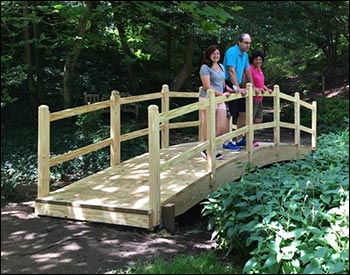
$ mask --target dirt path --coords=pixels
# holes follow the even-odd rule
[[[176,234],[170,235],[164,230],[153,232],[135,228],[93,223],[81,222],[45,217],[38,217],[34,214],[33,201],[24,203],[9,203],[1,208],[1,274],[102,274],[108,271],[125,267],[141,261],[153,260],[160,256],[169,257],[182,253],[197,253],[214,248],[216,244],[210,240],[210,234],[206,229],[206,221],[200,217],[200,210],[195,208],[178,219],[179,225]]]

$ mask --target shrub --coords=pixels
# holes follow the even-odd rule
[[[338,134],[323,135],[319,140],[318,149],[314,155],[309,155],[303,160],[282,164],[277,164],[269,168],[257,169],[255,173],[249,174],[241,178],[239,182],[228,184],[210,196],[204,204],[203,215],[210,215],[209,228],[214,229],[213,236],[217,238],[218,245],[229,253],[235,251],[246,251],[247,260],[242,273],[274,273],[290,274],[305,273],[347,274],[349,270],[348,260],[349,246],[349,152],[349,134],[348,130]]]

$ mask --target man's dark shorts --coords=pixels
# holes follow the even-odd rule
[[[240,112],[245,112],[246,110],[245,105],[246,107],[245,98],[241,98],[236,100],[230,101],[228,102],[229,106],[229,108],[231,115],[232,116],[236,118],[237,118]]]
[[[232,117],[237,118],[240,112],[245,112],[246,110],[245,98],[240,98],[242,99],[239,99],[231,101],[228,102],[228,106],[230,113]],[[232,87],[232,83],[230,81],[226,80],[225,79],[226,84]]]

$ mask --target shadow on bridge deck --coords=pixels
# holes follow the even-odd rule
[[[49,193],[49,195],[36,200],[35,204],[36,213],[40,215],[122,225],[153,229],[152,220],[152,212],[149,201],[149,154],[147,153],[128,160],[114,167],[110,167],[97,173],[82,179],[58,190]],[[216,162],[216,173],[213,178],[207,171],[206,162],[200,155],[161,172],[160,200],[161,208],[172,204],[174,217],[183,213],[201,201],[210,193],[214,191],[221,185],[236,180],[248,172],[247,167],[248,159],[250,167],[261,167],[277,162],[297,159],[311,151],[309,146],[299,146],[283,143],[277,146],[270,142],[261,142],[259,147],[254,148],[254,154],[250,154],[245,150],[234,152],[227,150],[220,150],[224,155],[223,159]],[[161,150],[161,162],[170,159],[176,155],[196,146],[199,142],[192,142],[172,146]]]

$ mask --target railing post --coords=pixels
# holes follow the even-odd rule
[[[294,135],[294,142],[297,147],[298,150],[297,151],[299,155],[300,143],[300,95],[297,91],[295,94],[294,113],[294,122],[295,126]]]
[[[278,85],[274,85],[274,92],[275,94],[273,102],[274,104],[274,121],[276,124],[276,126],[274,128],[274,145],[276,146],[280,146],[280,90]]]
[[[167,85],[163,85],[162,88],[161,92],[162,96],[161,103],[161,113],[169,111],[169,107],[170,103],[169,98],[169,86]],[[161,144],[162,148],[166,148],[169,147],[169,120],[162,122],[161,139]]]
[[[253,93],[254,95],[253,87],[251,83],[247,83],[246,87],[247,87],[246,107],[246,124],[248,127],[248,131],[246,134],[246,150],[248,154],[248,162],[251,162],[252,158],[253,141],[254,137],[253,124]]]
[[[312,104],[312,129],[311,144],[311,148],[314,152],[316,150],[316,146],[317,128],[317,105],[316,101],[313,101]]]
[[[207,137],[209,141],[209,147],[207,150],[207,170],[210,174],[210,186],[214,186],[215,185],[216,177],[216,160],[215,153],[216,145],[215,141],[216,133],[216,113],[215,94],[214,90],[210,89],[206,92],[208,92],[209,105],[208,109],[207,120]]]
[[[198,112],[199,125],[198,130],[198,140],[202,142],[204,141],[203,137],[203,133],[204,129],[205,129],[203,124],[205,123],[204,119],[202,118],[204,117],[203,113],[206,112],[201,109],[199,109]],[[198,99],[201,92],[202,87],[199,87],[198,92],[199,95],[198,95]]]
[[[160,154],[159,121],[159,117],[158,106],[154,105],[150,105],[148,108],[148,112],[149,146],[149,203],[152,213],[152,227],[156,226],[160,224],[160,219],[161,215],[160,210]]]
[[[38,109],[38,116],[39,114],[38,123],[38,188],[37,197],[40,198],[48,195],[50,190],[50,130],[50,116],[49,107],[45,105],[41,105]]]
[[[110,165],[113,166],[120,164],[121,158],[121,131],[120,126],[121,128],[120,107],[120,94],[119,92],[114,90],[111,95],[110,118],[110,136],[112,140],[110,147]]]

